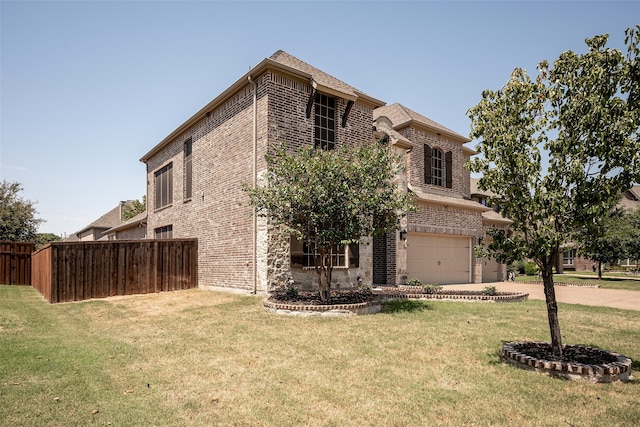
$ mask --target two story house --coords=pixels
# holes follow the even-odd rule
[[[141,158],[147,168],[147,238],[198,238],[198,281],[201,288],[225,287],[264,292],[290,278],[303,287],[316,280],[305,244],[281,236],[267,220],[256,215],[241,185],[257,185],[266,170],[264,156],[270,146],[283,143],[292,151],[311,144],[319,149],[331,149],[339,145],[370,141],[385,137],[391,149],[402,152],[407,163],[406,173],[399,179],[401,188],[415,193],[421,210],[404,217],[401,230],[373,242],[345,247],[337,257],[333,280],[338,286],[351,287],[360,282],[375,284],[397,284],[414,277],[430,283],[465,283],[482,280],[481,263],[474,259],[472,246],[483,235],[482,214],[487,208],[469,198],[469,173],[463,169],[464,161],[475,152],[464,146],[468,139],[398,104],[391,106],[282,51],[278,51],[258,64],[171,133]]]

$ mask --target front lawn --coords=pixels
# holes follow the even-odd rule
[[[374,315],[345,318],[307,318],[278,316],[265,311],[259,297],[193,290],[49,305],[32,287],[0,286],[0,425],[41,426],[74,426],[97,425],[125,426],[300,425],[352,426],[465,425],[532,425],[640,426],[640,382],[597,384],[563,381],[513,367],[499,361],[498,352],[505,340],[548,340],[546,309],[543,301],[516,303],[423,302],[409,301],[395,303],[388,311]],[[560,320],[566,343],[588,345],[621,352],[634,360],[633,372],[637,377],[640,366],[640,315],[634,311],[560,304]]]
[[[598,280],[597,275],[590,275],[586,273],[579,272],[574,274],[554,274],[554,282],[558,283],[597,284],[604,289],[615,289],[640,291],[640,280],[631,278],[627,279],[616,277],[607,277],[606,275],[600,280]],[[515,281],[530,282],[542,281],[539,276],[526,276],[517,276]],[[581,277],[583,276],[590,276],[588,277]]]

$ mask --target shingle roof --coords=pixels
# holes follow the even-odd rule
[[[77,235],[82,233],[88,230],[93,228],[106,230],[119,225],[122,224],[122,207],[126,205],[135,202],[131,200],[127,200],[119,203],[118,205],[85,227],[73,234]]]
[[[282,50],[277,50],[269,59],[286,66],[290,67],[308,74],[312,76],[313,80],[321,85],[352,96],[354,97],[358,97],[366,94],[321,70],[293,56]]]
[[[448,134],[450,136],[465,142],[470,142],[470,139],[408,108],[398,103],[395,103],[390,105],[377,108],[373,111],[374,120],[381,116],[385,116],[391,120],[395,129],[398,129],[407,126],[413,122],[437,131]]]
[[[105,231],[105,234],[123,230],[136,227],[146,222],[147,218],[147,210],[138,214],[131,218],[125,222],[121,222],[121,223]]]
[[[429,193],[420,190],[410,185],[409,184],[409,189],[415,194],[418,200],[426,202],[430,202],[436,204],[461,208],[479,211],[491,211],[491,208],[485,206],[475,201],[444,195]]]
[[[281,69],[289,73],[296,75],[300,78],[309,80],[310,79],[318,85],[320,91],[335,92],[330,94],[350,100],[359,99],[368,103],[374,108],[386,105],[384,102],[368,95],[332,76],[279,49],[270,57],[263,60],[220,94],[188,119],[143,156],[140,160],[145,163],[154,155],[181,133],[200,120],[240,90],[247,86],[250,80],[257,78],[269,68]]]
[[[479,179],[477,178],[471,177],[470,180],[470,193],[471,195],[476,194],[482,195],[490,197],[494,197],[495,193],[492,192],[487,190],[480,190],[478,187],[478,183]]]

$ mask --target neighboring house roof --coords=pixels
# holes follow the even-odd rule
[[[490,210],[482,213],[483,221],[494,223],[507,224],[511,224],[513,221],[503,217],[500,213],[494,211],[494,210]]]
[[[622,197],[618,203],[618,207],[628,210],[635,211],[636,209],[640,209],[640,185],[634,185],[628,190],[623,193]]]
[[[133,228],[140,226],[145,226],[147,221],[147,210],[131,218],[125,222],[111,228],[105,231],[104,234],[109,234],[128,229]]]
[[[479,178],[470,177],[470,193],[473,197],[474,194],[483,196],[488,197],[494,197],[495,195],[496,194],[488,190],[480,190],[478,187]]]
[[[376,108],[373,113],[375,120],[383,116],[388,118],[392,123],[394,129],[398,130],[413,124],[417,124],[437,132],[445,134],[463,143],[471,142],[470,139],[404,106],[398,103]]]
[[[144,163],[187,129],[204,118],[215,109],[259,77],[263,73],[269,69],[274,69],[297,77],[310,82],[313,87],[322,92],[341,97],[348,100],[365,102],[375,108],[385,105],[385,103],[364,93],[328,74],[279,49],[270,57],[263,60],[241,77],[234,83],[171,133],[140,159]]]
[[[428,193],[420,190],[410,185],[408,187],[410,191],[414,193],[419,201],[423,201],[440,205],[455,207],[480,211],[491,211],[491,208],[485,206],[475,201],[465,199],[461,198],[438,194]]]
[[[129,200],[121,202],[115,207],[85,227],[69,236],[65,241],[70,241],[77,240],[80,235],[92,229],[100,230],[103,232],[118,225],[122,224],[122,210],[125,205],[131,204],[135,201]]]

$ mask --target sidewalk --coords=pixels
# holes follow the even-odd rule
[[[632,291],[583,287],[561,286],[555,286],[556,298],[558,302],[566,303],[608,307],[640,311],[640,291]],[[477,290],[481,290],[488,286],[495,286],[498,291],[503,292],[522,292],[530,294],[528,299],[545,300],[543,285],[536,285],[524,284],[516,282],[498,282],[496,283],[468,284],[460,285],[444,285],[444,289]]]

